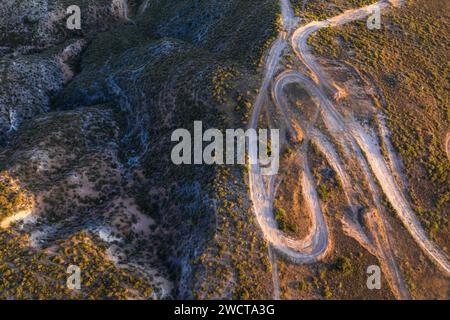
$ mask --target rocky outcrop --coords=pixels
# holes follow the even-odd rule
[[[127,2],[122,0],[105,0],[99,1],[91,0],[59,1],[37,0],[30,1],[14,0],[4,0],[0,5],[0,133],[0,141],[5,140],[7,134],[18,129],[22,122],[35,116],[49,111],[52,97],[62,89],[73,77],[76,71],[76,61],[87,43],[100,32],[104,31],[127,21]],[[68,16],[66,10],[70,5],[76,5],[80,7],[82,25],[81,30],[70,30],[65,26]]]
[[[80,54],[85,43],[81,39],[58,50],[29,56],[19,56],[16,58],[6,58],[0,59],[0,74],[2,75],[0,79],[0,139],[5,137],[5,135],[17,130],[23,121],[31,119],[37,115],[50,111],[51,97],[62,89],[66,83],[72,79],[74,72],[69,64]]]
[[[111,0],[57,0],[53,1],[45,0],[34,0],[30,1],[16,0],[5,0],[0,3],[0,54],[14,52],[26,53],[33,52],[47,48],[53,45],[61,43],[69,39],[91,36],[95,36],[98,32],[105,31],[120,22],[126,20],[126,3],[123,1]],[[81,12],[82,25],[81,30],[71,30],[67,29],[66,24],[68,15],[67,8],[72,5],[80,6]]]

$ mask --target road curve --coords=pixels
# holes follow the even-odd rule
[[[379,146],[375,139],[356,121],[343,118],[327,97],[328,93],[339,99],[345,96],[345,92],[330,79],[326,75],[316,61],[307,44],[308,36],[324,27],[331,27],[366,18],[377,7],[382,9],[392,5],[397,5],[402,1],[394,0],[384,0],[375,4],[355,10],[349,10],[333,18],[321,22],[315,21],[296,29],[291,38],[291,46],[297,56],[309,70],[311,79],[296,72],[287,71],[278,76],[272,88],[272,97],[276,106],[280,109],[290,127],[290,120],[283,106],[283,86],[290,81],[299,82],[306,86],[312,97],[320,103],[323,119],[330,133],[343,145],[345,153],[349,154],[351,149],[357,152],[358,156],[365,166],[370,177],[372,171],[384,192],[396,211],[399,217],[418,244],[433,261],[446,272],[450,274],[450,269],[447,257],[429,240],[406,199],[401,189],[397,184],[389,167],[379,150]],[[250,193],[258,223],[267,241],[277,250],[296,262],[301,263],[315,262],[323,257],[329,248],[329,238],[328,231],[315,188],[313,179],[305,155],[302,179],[303,193],[312,221],[312,227],[308,236],[301,240],[293,239],[279,230],[273,212],[274,191],[273,186],[274,178],[263,177],[258,163],[250,166],[249,183]],[[281,0],[284,31],[272,45],[266,58],[264,79],[255,102],[250,122],[250,127],[256,129],[261,110],[268,96],[268,91],[278,67],[283,51],[288,45],[285,34],[289,34],[296,22],[289,0]],[[334,161],[335,167],[343,180],[348,183],[340,162]],[[317,135],[311,136],[321,145]],[[328,153],[329,157],[337,158],[334,153]],[[257,163],[256,159],[251,159],[250,163]],[[268,189],[265,180],[269,180]],[[249,152],[250,157],[255,156]]]
[[[250,192],[257,220],[260,227],[267,241],[279,252],[283,254],[291,260],[298,263],[310,263],[325,255],[328,248],[328,232],[316,190],[312,175],[307,164],[307,159],[304,159],[304,167],[302,178],[303,194],[309,211],[311,215],[312,227],[309,234],[303,239],[298,240],[288,236],[278,229],[278,225],[273,214],[273,183],[269,183],[269,190],[267,190],[260,166],[257,164],[257,159],[250,159],[250,163],[256,163],[250,166],[249,182]],[[283,50],[288,43],[281,33],[270,49],[266,59],[266,66],[264,79],[253,107],[253,111],[250,123],[250,127],[256,129],[258,125],[258,118],[264,103],[268,97],[268,90],[280,61]],[[295,22],[295,20],[289,0],[281,0],[281,5],[282,9],[284,32],[288,32]],[[249,152],[250,157],[256,156]]]
[[[303,195],[308,207],[312,222],[312,227],[309,234],[304,239],[298,240],[289,237],[280,231],[273,214],[273,183],[269,183],[269,190],[267,190],[257,159],[252,159],[255,155],[249,152],[250,162],[249,187],[256,217],[259,225],[267,241],[276,249],[292,260],[299,263],[307,263],[314,262],[325,256],[329,247],[329,235],[318,197],[306,157],[303,162],[304,166],[302,178]],[[281,0],[282,18],[284,30],[270,48],[265,61],[265,68],[264,79],[254,104],[250,124],[250,128],[256,129],[258,125],[258,120],[262,107],[268,96],[268,90],[277,69],[283,51],[287,44],[283,33],[289,33],[296,22],[289,0]],[[335,112],[325,93],[317,88],[310,80],[303,76],[297,74],[312,92],[312,96],[318,98],[325,106],[328,111],[326,121],[335,133],[346,134],[343,130],[343,120],[339,114]],[[320,83],[324,78],[314,60],[312,56],[302,55],[297,50],[292,39],[293,48],[296,53],[310,70],[315,81]],[[304,39],[304,48],[308,49],[305,42],[312,32],[319,30],[318,26],[326,26],[328,22],[313,22],[306,27],[301,27],[295,31],[292,38]],[[282,84],[282,77],[275,82],[273,91],[278,93],[273,97],[281,97],[282,90],[276,88]],[[345,14],[340,18],[347,18]],[[347,14],[353,15],[352,11]],[[336,98],[340,95],[335,93]]]
[[[307,39],[312,33],[329,26],[334,27],[357,20],[363,19],[373,12],[375,7],[382,9],[386,8],[392,5],[399,5],[402,1],[385,1],[384,0],[375,4],[355,10],[349,10],[340,15],[322,22],[313,22],[296,30],[291,39],[293,48],[299,58],[307,67],[310,71],[312,77],[319,87],[315,94],[320,100],[329,117],[333,120],[331,127],[333,131],[337,129],[343,132],[353,140],[356,140],[358,145],[364,152],[368,162],[383,191],[396,211],[400,219],[409,231],[411,235],[428,256],[443,270],[450,275],[450,267],[447,256],[432,242],[428,238],[425,232],[410,206],[406,197],[396,182],[390,169],[380,152],[379,145],[372,136],[368,133],[355,121],[343,121],[336,111],[320,88],[325,88],[333,92],[336,98],[342,96],[338,87],[325,76],[320,67],[316,62],[307,44]]]
[[[386,236],[384,219],[380,214],[380,223],[374,218],[372,224],[376,231],[372,233],[374,242],[369,241],[361,228],[347,220],[346,229],[348,234],[355,238],[372,253],[379,257],[381,262],[388,271],[386,275],[394,285],[393,289],[398,297],[402,299],[409,299],[410,295],[397,267],[389,241],[383,241],[389,238]],[[273,99],[275,104],[283,115],[289,129],[291,120],[288,115],[286,109],[287,102],[283,90],[285,86],[291,83],[295,83],[300,85],[306,89],[311,97],[315,100],[319,97],[323,97],[316,103],[324,116],[329,112],[333,113],[333,124],[337,126],[346,126],[346,122],[337,114],[334,114],[331,104],[327,97],[321,95],[319,87],[315,83],[305,76],[296,71],[292,70],[281,73],[276,79],[272,91]],[[351,179],[345,170],[344,166],[333,146],[320,131],[315,128],[314,125],[308,124],[302,119],[298,119],[306,137],[312,141],[316,145],[327,160],[329,164],[337,174],[342,184],[344,194],[354,217],[357,216],[357,210],[353,204],[358,202],[350,193],[352,189]],[[372,195],[376,190],[375,183],[371,176],[370,170],[359,148],[357,154],[368,177],[370,183]],[[377,205],[379,212],[381,212],[381,206],[377,197],[374,200]],[[327,231],[325,227],[317,232],[327,233]],[[344,131],[345,127],[337,128]]]
[[[258,223],[267,241],[279,252],[283,254],[295,263],[310,263],[314,262],[319,258],[325,255],[328,248],[328,231],[320,205],[313,178],[305,159],[304,171],[301,178],[302,184],[303,194],[308,212],[311,214],[311,221],[312,227],[308,235],[303,239],[295,239],[286,235],[278,229],[278,225],[273,214],[273,197],[266,190],[264,180],[258,165],[252,165],[250,172],[250,193],[252,197],[255,212]]]

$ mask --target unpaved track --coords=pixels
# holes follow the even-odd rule
[[[328,247],[328,232],[320,205],[312,176],[310,171],[307,165],[304,166],[304,172],[301,179],[302,181],[303,193],[308,211],[311,213],[312,227],[308,236],[303,239],[299,240],[294,239],[286,235],[278,229],[278,226],[273,214],[273,197],[269,196],[266,191],[264,182],[258,166],[254,164],[250,171],[250,190],[258,223],[268,242],[279,252],[294,262],[299,263],[309,263],[314,262],[320,257],[324,256]]]
[[[276,300],[280,300],[281,295],[280,292],[280,288],[278,272],[278,267],[276,259],[276,253],[272,250],[270,246],[268,250],[269,254],[269,258],[272,266],[272,280],[274,288],[273,299]]]
[[[348,220],[344,222],[344,227],[369,250],[376,253],[387,268],[398,297],[409,298],[408,290],[401,277],[386,230],[387,223],[381,213],[383,209],[380,203],[375,178],[407,229],[418,244],[437,265],[449,275],[450,269],[447,257],[436,245],[429,240],[409,204],[402,188],[398,185],[393,172],[403,181],[400,162],[391,146],[386,128],[382,127],[382,138],[386,146],[392,170],[383,157],[376,136],[350,117],[345,118],[338,112],[329,98],[328,93],[337,100],[345,97],[346,93],[328,77],[316,61],[307,44],[308,36],[324,27],[332,27],[366,18],[376,8],[385,9],[392,5],[399,5],[401,1],[394,1],[381,1],[375,4],[355,10],[349,10],[333,18],[319,22],[312,22],[295,30],[291,39],[291,46],[298,58],[309,70],[311,79],[295,71],[285,71],[276,78],[272,90],[272,98],[286,121],[289,131],[293,132],[290,117],[286,109],[283,88],[288,83],[297,82],[306,88],[315,102],[320,105],[321,115],[329,132],[342,147],[346,157],[356,156],[366,175],[375,204],[380,215],[374,227],[372,241],[366,237],[360,227]],[[306,152],[304,152],[303,163],[302,185],[306,206],[311,216],[312,227],[308,236],[300,240],[290,238],[279,230],[273,215],[274,187],[274,177],[269,178],[268,188],[261,174],[261,168],[257,165],[251,165],[249,179],[250,192],[257,220],[265,237],[273,248],[295,262],[302,263],[313,263],[325,256],[330,247],[328,231],[308,163]],[[281,0],[284,31],[273,44],[266,59],[266,68],[264,80],[254,106],[250,124],[250,128],[257,128],[259,115],[264,104],[267,100],[269,87],[276,72],[284,49],[287,47],[286,39],[297,20],[293,15],[289,0]],[[303,125],[307,140],[311,139],[318,146],[342,181],[348,202],[354,212],[353,199],[349,192],[350,181],[342,163],[332,147],[315,128],[311,129],[308,125]],[[449,137],[446,138],[446,149],[448,149]],[[251,163],[256,163],[256,159],[252,159]]]
[[[365,247],[379,257],[383,264],[387,276],[392,284],[397,296],[402,299],[410,299],[409,293],[397,267],[391,247],[385,229],[386,222],[380,214],[380,219],[372,224],[377,231],[373,235],[373,244],[356,224],[351,224],[348,220],[346,229],[347,233],[359,241]],[[283,89],[287,84],[296,83],[304,87],[316,101],[318,96],[322,99],[315,103],[321,107],[323,117],[328,114],[329,122],[337,132],[346,132],[346,123],[342,117],[335,111],[331,103],[326,96],[320,93],[320,89],[315,84],[315,83],[296,71],[285,71],[278,76],[272,89],[273,100],[275,104],[280,110],[289,128],[291,127],[291,120],[287,111],[287,103],[285,98]],[[300,125],[305,133],[306,137],[315,143],[333,169],[337,174],[342,183],[345,196],[355,219],[357,213],[353,203],[355,201],[350,194],[352,190],[350,179],[344,168],[344,164],[340,161],[337,153],[334,149],[333,145],[327,141],[324,135],[312,125],[306,124],[303,119],[299,119]],[[377,206],[377,211],[382,212],[381,204],[376,193],[377,189],[368,165],[362,153],[353,137],[349,136],[346,140],[342,139],[342,143],[346,143],[347,140],[353,142],[353,147],[368,179],[371,193]],[[338,134],[341,138],[343,134]],[[321,232],[326,232],[326,230],[321,230]]]
[[[265,237],[272,246],[287,257],[297,263],[308,263],[316,261],[318,258],[324,256],[328,247],[328,232],[312,176],[307,163],[307,159],[304,159],[304,168],[302,176],[302,183],[305,200],[309,211],[311,215],[312,225],[311,231],[305,239],[297,240],[287,236],[278,229],[278,226],[273,214],[273,179],[269,190],[267,190],[259,165],[251,165],[249,177],[250,177],[249,187],[257,220]],[[257,98],[255,102],[250,123],[250,127],[256,129],[258,124],[258,118],[263,105],[268,97],[268,90],[280,61],[281,55],[288,42],[281,34],[272,46],[266,59],[266,69],[264,79]],[[294,20],[292,9],[288,0],[282,0],[283,23],[285,28],[285,32],[288,32]],[[257,163],[256,159],[251,159],[249,163]],[[254,155],[249,152],[250,157]]]
[[[381,154],[379,145],[375,142],[373,137],[366,132],[362,127],[355,123],[351,129],[353,134],[359,145],[363,150],[372,170],[385,194],[397,213],[398,216],[412,236],[419,245],[438,266],[448,274],[450,274],[450,266],[447,258],[443,252],[432,242],[428,238],[425,231],[415,215],[401,189],[396,182],[394,177],[382,155]]]
[[[404,191],[408,184],[405,176],[402,175],[403,169],[403,165],[397,153],[394,148],[390,139],[390,135],[388,130],[386,126],[384,118],[382,116],[378,116],[380,132],[382,140],[388,154],[390,165],[391,163],[392,170],[395,174]]]
[[[257,220],[266,238],[272,246],[292,260],[301,263],[317,261],[326,254],[329,243],[328,231],[320,205],[312,176],[305,156],[302,179],[302,183],[305,200],[312,220],[311,232],[305,239],[297,240],[287,236],[279,230],[273,214],[273,190],[267,190],[259,165],[250,165],[249,183],[251,196],[253,202]],[[270,49],[266,59],[266,67],[264,79],[254,106],[250,123],[250,127],[256,129],[258,124],[258,119],[263,105],[267,98],[268,89],[278,66],[283,50],[286,46],[286,41],[281,34]],[[312,85],[308,85],[314,96],[326,105],[328,125],[336,133],[345,133],[342,127],[342,119],[339,114],[335,112],[325,93]],[[281,0],[282,16],[285,32],[289,32],[294,20],[289,0]],[[315,30],[302,27],[303,32],[295,31],[292,40],[294,44],[296,38],[304,39],[306,45],[307,36]],[[319,70],[311,56],[303,61],[310,69],[312,73]],[[348,16],[354,16],[353,12],[348,11],[347,15],[343,14],[339,17],[344,20]],[[307,26],[318,25],[327,25],[324,23],[314,23]],[[256,159],[250,159],[250,163],[257,163]],[[304,56],[300,52],[296,52],[300,57]],[[309,81],[306,77],[302,77],[305,82]],[[255,156],[249,151],[250,157]],[[320,76],[315,79],[320,82]],[[311,61],[312,65],[307,64]]]
[[[377,180],[385,194],[396,211],[399,217],[418,244],[441,269],[450,275],[450,267],[448,259],[442,251],[433,243],[428,238],[425,232],[410,206],[405,195],[396,182],[393,175],[380,151],[380,146],[372,136],[355,121],[351,119],[344,121],[328,100],[325,94],[316,93],[329,116],[332,120],[331,131],[341,131],[351,138],[356,140],[358,145],[363,151]],[[320,67],[315,61],[307,44],[307,40],[311,33],[328,26],[335,27],[356,20],[360,20],[365,18],[372,13],[375,7],[382,9],[389,7],[392,3],[388,1],[381,1],[377,3],[357,10],[349,10],[340,15],[323,22],[313,22],[296,30],[292,38],[292,45],[299,59],[305,63],[312,74],[313,79],[318,82],[320,87],[328,88],[332,88],[334,85],[322,71]],[[391,1],[395,5],[399,5],[401,1]],[[385,140],[388,141],[387,135],[384,135]],[[335,88],[335,92],[339,90]],[[386,145],[390,146],[390,142]]]
[[[314,21],[297,29],[294,33],[291,39],[291,45],[298,58],[299,58],[310,71],[310,75],[315,82],[333,95],[336,100],[343,98],[346,94],[344,90],[337,85],[325,75],[312,53],[307,43],[309,37],[313,33],[323,28],[340,26],[357,20],[361,20],[366,18],[373,13],[376,8],[383,9],[393,5],[397,6],[402,2],[399,0],[386,1],[384,0],[374,4],[354,10],[348,10],[339,15],[324,21]]]
[[[396,182],[393,175],[380,151],[380,147],[373,137],[353,119],[344,120],[336,110],[324,92],[320,92],[320,88],[314,88],[310,82],[301,79],[309,88],[314,96],[319,98],[323,108],[326,112],[324,119],[327,126],[340,142],[345,144],[343,137],[357,142],[357,146],[352,145],[364,166],[366,157],[370,167],[365,169],[372,186],[372,192],[376,190],[374,183],[371,179],[370,169],[373,171],[385,194],[412,236],[420,246],[437,264],[445,273],[450,273],[450,269],[447,257],[428,238],[406,199],[401,189]],[[297,43],[298,57],[306,64],[312,62],[308,67],[312,74],[313,79],[320,84],[329,80],[323,74],[309,51],[304,34],[299,32],[300,29],[309,35],[313,32],[325,27],[339,25],[358,19],[365,18],[371,11],[375,4],[364,9],[352,10],[330,20],[332,23],[313,23],[309,26],[300,28],[294,33],[292,42]],[[383,125],[383,138],[387,147],[390,159],[393,163],[395,170],[401,179],[399,160],[397,159],[387,135],[387,130]],[[382,1],[376,5],[382,8],[387,7],[388,3]],[[331,88],[334,84],[330,83],[321,86],[325,88]],[[364,156],[358,149],[364,150]],[[377,206],[381,209],[377,199]]]

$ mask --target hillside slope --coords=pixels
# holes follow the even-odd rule
[[[195,297],[268,298],[267,248],[251,218],[243,167],[232,169],[206,166],[178,167],[171,163],[171,133],[177,128],[192,128],[194,120],[203,121],[204,127],[228,128],[245,126],[246,101],[251,101],[260,77],[258,66],[264,51],[277,29],[278,3],[272,0],[260,1],[152,1],[128,1],[127,11],[118,11],[118,1],[71,1],[81,7],[82,12],[96,12],[95,17],[87,16],[86,26],[81,32],[65,33],[63,19],[52,20],[50,28],[46,17],[59,16],[67,3],[62,0],[57,2],[37,1],[23,13],[33,11],[34,22],[23,30],[22,17],[10,13],[17,1],[3,2],[0,12],[11,15],[1,23],[6,46],[1,61],[6,76],[0,84],[3,145],[0,154],[1,169],[35,200],[29,207],[31,216],[24,225],[14,223],[1,233],[1,241],[45,257],[74,237],[88,237],[91,244],[106,257],[99,268],[119,268],[129,277],[137,277],[140,284],[130,288],[123,278],[113,281],[125,291],[109,296],[95,287],[101,272],[89,271],[79,296],[92,298],[163,297],[191,298]],[[64,289],[64,272],[68,265],[77,263],[77,258],[67,253],[59,258],[57,282],[51,282],[44,298],[70,297],[71,293]],[[19,297],[19,289],[28,297],[39,297],[28,282],[11,279],[1,293],[3,297]],[[21,266],[27,263],[20,250],[0,257],[4,264],[13,259]],[[27,279],[39,278],[48,271],[44,270],[27,274]],[[16,215],[21,204],[4,213],[8,216]],[[11,94],[11,84],[21,81],[21,85]],[[76,246],[82,255],[88,255],[83,246]],[[16,42],[18,33],[25,34]],[[230,79],[238,85],[229,85]]]

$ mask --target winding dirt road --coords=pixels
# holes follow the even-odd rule
[[[250,177],[250,190],[258,223],[269,243],[279,252],[285,255],[290,259],[297,263],[310,263],[325,255],[328,248],[328,231],[321,208],[314,182],[306,160],[302,177],[302,182],[304,197],[309,211],[311,215],[312,227],[308,236],[303,239],[299,240],[294,239],[286,235],[278,229],[278,225],[273,214],[274,190],[273,185],[274,177],[269,177],[269,188],[267,188],[259,164],[251,165],[249,177]],[[266,59],[266,67],[265,76],[258,96],[254,105],[252,117],[250,123],[250,127],[256,129],[258,124],[258,118],[264,103],[267,98],[268,90],[278,66],[283,51],[288,43],[281,34],[272,46]],[[295,21],[292,9],[288,0],[281,0],[282,5],[283,23],[286,33],[290,29]],[[251,159],[249,163],[257,163],[256,159]],[[250,151],[249,155],[254,156]]]
[[[379,199],[377,182],[395,210],[398,216],[414,239],[426,254],[446,273],[450,275],[450,267],[446,256],[427,236],[411,207],[404,192],[404,186],[399,186],[395,178],[399,178],[403,184],[402,166],[389,140],[389,135],[382,122],[381,138],[387,149],[389,159],[384,159],[377,136],[372,129],[364,127],[351,116],[343,117],[337,110],[328,96],[332,96],[335,100],[344,99],[348,94],[336,84],[316,61],[307,43],[309,36],[322,28],[339,26],[353,21],[367,18],[377,8],[384,9],[401,4],[400,0],[392,1],[384,0],[369,6],[349,11],[325,21],[314,21],[291,32],[297,20],[294,16],[289,0],[281,0],[284,32],[291,36],[290,45],[296,56],[309,70],[309,76],[304,75],[295,70],[288,70],[281,73],[274,79],[284,50],[289,46],[283,35],[279,36],[272,46],[266,59],[265,77],[254,106],[250,124],[250,128],[257,128],[259,115],[264,104],[268,98],[269,88],[273,80],[271,93],[273,102],[285,120],[288,130],[295,134],[292,123],[299,124],[305,134],[306,141],[312,141],[319,149],[340,179],[350,208],[355,217],[357,201],[350,192],[353,184],[345,169],[345,165],[332,145],[325,136],[311,124],[290,112],[284,92],[285,86],[290,83],[297,83],[306,89],[320,110],[320,114],[330,135],[344,150],[345,158],[355,158],[365,175],[378,213],[367,218],[372,226],[371,235],[367,236],[358,225],[350,218],[344,221],[344,229],[369,250],[378,256],[385,268],[394,291],[399,298],[405,299],[409,298],[409,293],[397,267],[387,231],[388,224],[382,214],[384,210]],[[260,165],[252,165],[250,169],[249,182],[251,196],[257,220],[266,239],[276,250],[297,263],[312,263],[324,257],[330,248],[329,236],[327,227],[308,162],[305,144],[299,154],[303,164],[301,180],[306,208],[311,217],[312,227],[308,235],[303,239],[292,239],[279,230],[273,214],[273,207],[275,192],[273,188],[275,177],[262,177]],[[445,142],[448,149],[449,137]],[[251,163],[257,163],[256,159],[252,159]]]

